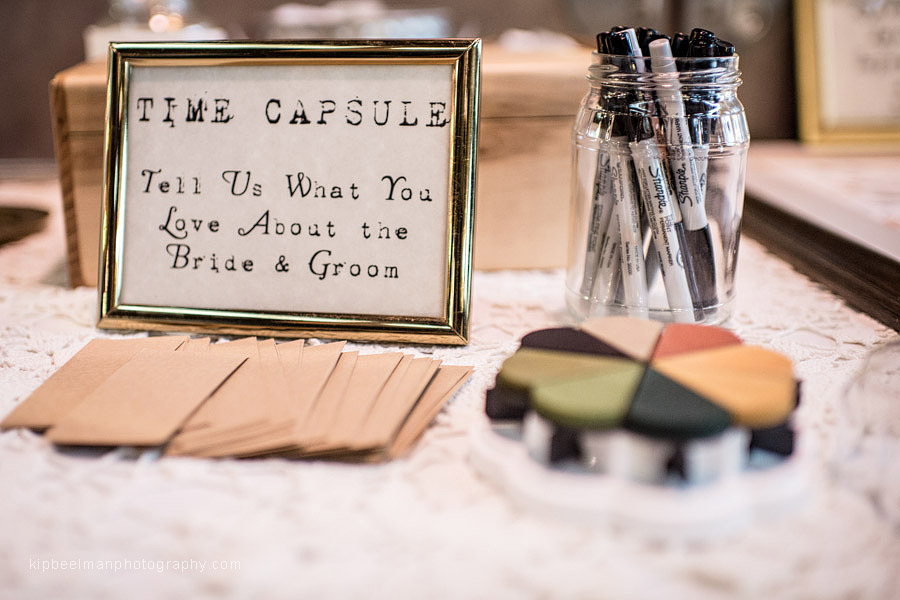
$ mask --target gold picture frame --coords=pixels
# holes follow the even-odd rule
[[[273,42],[113,43],[109,52],[104,203],[102,212],[98,327],[292,337],[324,337],[361,340],[453,344],[467,344],[470,305],[481,48],[479,39],[363,40]]]
[[[798,98],[798,120],[800,139],[805,142],[818,143],[889,145],[900,142],[900,72],[895,67],[882,68],[884,60],[897,61],[896,33],[900,20],[900,2],[893,0],[883,3],[866,2],[862,0],[794,0],[796,74]],[[892,53],[886,51],[878,39],[886,36]]]

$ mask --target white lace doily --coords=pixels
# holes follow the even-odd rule
[[[23,598],[575,598],[900,598],[900,445],[894,437],[874,441],[850,426],[843,391],[870,351],[898,338],[896,333],[847,307],[841,300],[799,274],[751,240],[743,240],[738,268],[738,302],[730,326],[748,343],[769,347],[790,357],[803,384],[803,401],[797,417],[819,453],[809,466],[816,490],[802,509],[715,541],[693,545],[651,542],[618,525],[586,527],[522,508],[474,470],[468,461],[469,429],[482,416],[484,392],[522,334],[565,322],[562,272],[475,273],[469,346],[403,348],[457,364],[473,364],[477,370],[407,458],[377,466],[271,460],[158,459],[150,452],[135,458],[122,449],[98,455],[61,453],[36,434],[21,430],[0,432],[0,597]],[[92,289],[67,289],[62,285],[63,233],[58,210],[45,232],[0,248],[0,416],[5,415],[91,338],[107,334],[95,330],[96,294]],[[0,202],[57,205],[59,192],[49,183],[0,184]],[[384,350],[387,346],[350,344],[364,351]]]

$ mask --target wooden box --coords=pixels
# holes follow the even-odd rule
[[[67,241],[67,261],[69,281],[72,286],[93,286],[97,285],[98,269],[100,211],[103,193],[104,129],[106,94],[106,64],[102,62],[79,64],[56,75],[51,82],[50,89],[56,155],[60,177]]]
[[[591,58],[589,48],[577,48],[538,54],[509,52],[487,45],[483,53],[481,118],[479,131],[474,266],[481,269],[526,268],[550,268],[564,266],[566,262],[572,150],[572,127],[582,98],[588,90],[586,75]]]
[[[482,269],[527,268],[551,268],[563,266],[566,260],[572,127],[581,98],[587,90],[585,76],[590,60],[590,49],[578,48],[536,54],[511,52],[486,44],[482,64],[482,97],[478,152],[474,268]],[[104,63],[82,63],[59,73],[50,84],[57,158],[63,195],[67,239],[69,280],[72,286],[94,286],[97,282],[100,212],[103,189],[103,138],[106,90],[106,71]]]

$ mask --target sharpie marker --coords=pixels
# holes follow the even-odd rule
[[[597,256],[590,256],[595,270],[590,276],[591,286],[587,293],[592,301],[598,301],[603,304],[616,304],[619,299],[621,284],[621,262],[619,254],[621,242],[618,225],[614,216],[616,211],[614,191],[619,173],[615,168],[619,161],[618,143],[611,145],[607,141],[601,144],[603,174],[604,184],[604,192],[602,197],[595,196],[591,212],[598,215],[596,247],[593,249]]]
[[[626,158],[630,156],[627,145],[629,140],[627,128],[620,114],[628,111],[624,105],[619,105],[621,98],[601,98],[599,102],[615,116],[609,126],[610,136],[600,143],[592,204],[584,275],[582,281],[582,295],[606,305],[624,302],[622,275],[622,241],[618,221],[615,217],[616,203],[613,194],[613,188],[622,171],[618,164],[621,160],[621,153],[624,148]],[[625,28],[616,26],[611,32],[602,32],[596,36],[598,52],[614,55],[618,53],[613,35]],[[622,188],[622,182],[618,182],[618,187]]]
[[[619,233],[619,255],[625,305],[630,316],[646,317],[648,312],[648,297],[644,263],[642,236],[638,207],[634,200],[635,194],[632,185],[632,163],[627,157],[616,154],[612,170],[612,195],[615,205],[615,218]]]
[[[693,150],[703,198],[718,198],[724,207],[736,200],[726,190],[727,186],[717,185],[716,180],[722,176],[721,168],[711,168],[708,163],[708,142],[719,134],[715,129],[721,125],[721,121],[716,119],[709,120],[690,120],[690,133],[694,143]],[[710,70],[722,67],[716,58],[726,58],[735,56],[735,45],[718,38],[711,32],[697,27],[691,33],[683,49],[683,55],[691,58],[708,59],[696,62],[695,68]],[[715,290],[715,272],[698,272],[698,285],[708,293],[703,296],[704,307],[714,307],[718,302],[717,297],[712,295]],[[716,101],[714,92],[700,90],[691,94],[690,112],[705,112],[707,103]],[[694,256],[701,256],[705,246],[701,240],[695,237],[696,246],[690,247]],[[702,259],[704,265],[714,265],[712,258],[712,244],[710,239],[710,259]]]
[[[619,229],[619,256],[622,272],[622,284],[625,303],[629,315],[639,317],[647,317],[647,276],[644,264],[644,248],[638,196],[635,192],[634,185],[637,175],[637,166],[625,155],[618,155],[618,163],[613,172],[613,197],[615,201],[616,223]],[[616,44],[618,39],[623,54],[634,57],[640,58],[641,52],[637,33],[631,28],[623,28],[613,36],[611,44]],[[642,39],[652,35],[659,35],[658,31],[642,27],[641,34]],[[640,60],[634,60],[634,71],[640,72],[644,70]]]
[[[685,246],[682,250],[690,256],[692,271],[696,283],[700,306],[714,306],[718,303],[713,242],[706,214],[703,189],[681,96],[678,72],[669,42],[665,39],[657,39],[649,42],[652,69],[661,80],[656,92],[664,119],[666,134],[666,149],[672,184],[680,207],[684,229]]]
[[[633,60],[635,38],[638,45],[642,47],[648,44],[650,40],[666,36],[650,28],[639,28],[636,32],[632,28],[631,33],[627,33],[629,29],[621,26],[598,36],[598,41],[602,36],[606,53],[628,57],[620,68],[632,72],[644,72],[644,66],[642,62]],[[648,290],[652,288],[659,273],[659,263],[657,255],[650,238],[650,231],[646,211],[639,209],[640,221],[640,228],[644,242],[643,243],[646,287]],[[618,112],[629,114],[630,110],[625,101]],[[630,140],[626,130],[624,139],[626,144]],[[637,188],[637,181],[633,179],[632,190]],[[621,35],[612,37],[613,32]]]
[[[611,128],[609,142],[613,150],[610,154],[613,213],[614,218],[609,226],[608,237],[617,240],[618,271],[598,274],[598,282],[608,282],[608,277],[618,275],[618,286],[607,285],[603,290],[609,303],[624,304],[629,315],[646,317],[648,310],[647,278],[644,265],[643,241],[640,205],[635,189],[636,184],[629,143],[631,129],[628,100],[618,95],[609,102],[617,104],[609,107],[616,116]],[[631,58],[630,43],[626,36],[635,34],[633,29],[618,27],[612,31],[598,36],[598,49],[607,53],[623,57],[621,69],[634,71],[640,68]]]
[[[659,132],[650,117],[638,116],[631,120],[632,129],[629,142],[642,204],[647,214],[654,247],[656,251],[668,302],[677,319],[690,322],[696,320],[694,310],[699,304],[699,293],[694,279],[690,254],[685,252],[684,234],[681,214],[658,150]],[[635,32],[632,28],[613,35],[623,38],[628,48],[628,54],[636,59],[634,63],[638,72],[644,72],[642,54]]]
[[[692,32],[684,51],[686,57],[699,58],[709,58],[698,68],[707,69],[714,69],[718,67],[718,62],[714,59],[720,57],[724,58],[735,56],[735,47],[729,42],[716,38],[713,33],[696,27]],[[700,128],[700,123],[696,123],[697,128],[691,132],[696,144],[700,144],[701,149],[707,147],[704,141],[715,135],[715,131],[705,131]],[[705,112],[704,102],[716,101],[714,97],[710,96],[711,92],[698,92],[692,103],[697,105],[695,110],[700,113]],[[705,161],[698,163],[698,168],[705,187]],[[712,120],[708,123],[708,127],[715,127],[719,120]]]
[[[581,286],[581,296],[586,297],[592,297],[599,266],[604,248],[609,246],[608,231],[614,206],[610,197],[611,187],[611,157],[608,148],[602,143],[598,151],[597,164],[592,193],[591,209],[588,226],[588,233],[585,257],[584,271]]]
[[[731,43],[717,38],[712,32],[701,28],[694,28],[689,36],[678,34],[680,36],[678,46],[673,38],[672,52],[675,56],[710,59],[692,67],[706,70],[715,68],[719,65],[715,58],[720,57],[724,58],[735,56],[735,47]],[[699,91],[691,96],[691,100],[684,100],[689,113],[702,113],[706,111],[705,104],[716,99],[707,91]],[[699,128],[700,123],[692,123],[690,123],[699,127],[691,131],[695,144],[704,144],[711,134]],[[711,125],[717,122],[713,119]],[[703,180],[703,170],[700,174]]]
[[[694,321],[694,304],[689,283],[689,265],[685,261],[686,255],[682,249],[681,238],[683,237],[681,220],[674,195],[669,186],[669,182],[654,139],[639,133],[629,145],[631,149],[643,206],[647,213],[654,247],[657,253],[665,290],[669,305],[678,320]]]
[[[617,233],[612,214],[614,210],[614,203],[611,197],[611,156],[616,142],[627,142],[627,137],[622,133],[614,133],[609,141],[603,141],[599,144],[594,182],[591,198],[591,208],[588,226],[584,270],[580,290],[582,297],[608,302],[614,300],[619,273],[614,266],[616,262],[611,257],[617,246],[615,242]],[[598,52],[609,53],[608,39],[610,32],[603,32],[597,35],[597,44]],[[622,128],[616,123],[611,123],[612,128]],[[605,102],[601,97],[601,104]]]

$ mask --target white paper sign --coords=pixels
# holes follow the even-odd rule
[[[450,67],[444,65],[404,66],[296,66],[242,67],[238,66],[138,68],[133,71],[129,96],[127,198],[124,234],[124,254],[143,253],[142,260],[125,262],[121,301],[171,306],[273,310],[293,307],[312,312],[439,316],[443,308],[448,202]]]

